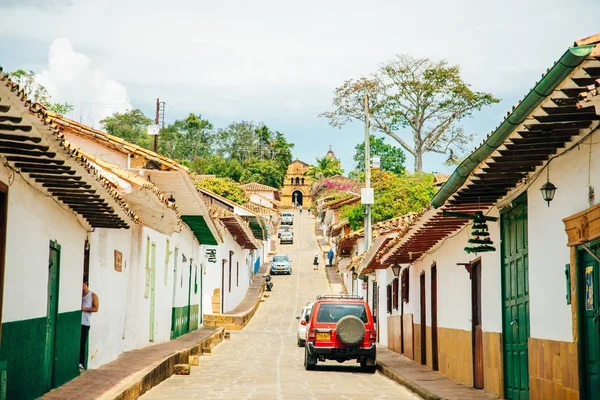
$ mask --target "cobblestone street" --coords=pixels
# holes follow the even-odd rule
[[[304,350],[296,345],[296,319],[307,302],[314,300],[316,295],[331,293],[322,262],[318,271],[313,270],[312,258],[320,252],[314,237],[314,218],[305,213],[301,216],[296,215],[294,227],[295,239],[294,244],[280,246],[278,251],[289,255],[292,260],[293,275],[273,276],[274,288],[246,328],[240,332],[231,332],[231,340],[218,345],[211,354],[200,358],[200,366],[192,367],[191,376],[173,376],[145,394],[144,399],[328,399],[419,399],[414,394],[379,373],[371,374],[363,372],[356,363],[348,362],[341,365],[335,362],[319,363],[315,371],[305,371],[303,365]]]

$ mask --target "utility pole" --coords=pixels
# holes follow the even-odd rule
[[[154,136],[154,144],[153,149],[155,153],[157,152],[158,144],[158,137],[160,133],[164,127],[165,105],[165,102],[160,102],[159,98],[157,98],[156,103],[156,107],[155,124],[159,126],[159,134],[158,134]]]
[[[364,236],[365,252],[368,251],[371,245],[372,235],[371,207],[374,200],[374,195],[371,186],[370,144],[369,125],[369,97],[367,92],[365,90],[363,97],[363,101],[365,116],[365,188],[363,198],[363,204],[365,204]]]

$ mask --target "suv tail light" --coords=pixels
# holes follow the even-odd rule
[[[312,328],[308,330],[308,340],[311,341],[315,341],[316,339],[316,330]]]
[[[369,342],[371,343],[375,343],[377,338],[377,334],[375,330],[371,330],[370,332],[369,330]]]

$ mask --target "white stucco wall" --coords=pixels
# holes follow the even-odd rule
[[[224,230],[224,242],[216,246],[217,252],[217,263],[214,264],[206,262],[206,271],[204,283],[205,287],[205,296],[203,300],[203,304],[207,313],[212,312],[212,295],[215,288],[221,288],[222,290],[222,299],[224,295],[223,312],[228,312],[232,310],[242,301],[246,294],[252,277],[252,255],[250,251],[241,248],[233,239],[228,231]],[[233,251],[231,271],[231,291],[229,291],[229,251]],[[223,287],[221,287],[222,281],[221,275],[223,259],[227,260],[224,273]],[[235,272],[239,262],[239,273]],[[215,248],[213,245],[209,248]]]
[[[4,166],[0,166],[0,181],[10,185],[8,195],[8,212],[3,305],[2,322],[8,322],[47,316],[48,270],[49,248],[50,240],[55,240],[61,245],[59,281],[59,313],[81,309],[81,297],[83,269],[84,247],[86,232],[75,215],[59,206],[53,199],[42,194],[25,183],[20,175],[11,176]]]
[[[88,368],[95,368],[116,358],[124,349],[123,339],[125,332],[127,297],[130,276],[129,269],[138,267],[131,262],[132,230],[98,229],[90,234],[89,289],[98,295],[100,306],[98,312],[92,314],[88,350]],[[122,272],[114,270],[114,250],[122,252]]]
[[[378,283],[379,287],[378,307],[378,311],[379,319],[378,317],[379,331],[379,343],[387,346],[388,342],[387,325],[387,318],[388,316],[386,306],[387,308],[386,297],[386,286],[389,281],[387,277],[387,270],[378,269],[380,270],[376,270],[376,279]]]
[[[530,306],[530,333],[532,337],[563,341],[573,341],[572,328],[571,306],[566,304],[565,264],[570,263],[570,251],[567,245],[567,238],[562,219],[584,210],[591,206],[588,200],[588,182],[599,191],[600,187],[600,145],[590,146],[588,140],[570,152],[553,160],[550,164],[550,181],[558,187],[555,197],[549,206],[544,202],[539,190],[546,180],[546,170],[527,188],[528,204],[528,222]],[[595,133],[590,140],[596,144],[600,139],[600,133]]]

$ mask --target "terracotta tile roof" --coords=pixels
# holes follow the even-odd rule
[[[349,196],[343,197],[344,198],[334,200],[324,203],[323,207],[326,208],[335,210],[336,209],[340,208],[345,205],[352,204],[360,202],[360,196],[356,194],[350,194]]]
[[[401,216],[396,217],[383,221],[377,223],[373,225],[373,237],[375,238],[382,234],[393,231],[402,231],[408,226],[412,226],[421,214],[412,212]],[[341,242],[351,242],[364,237],[364,228],[353,232],[341,239]]]
[[[280,203],[280,201],[272,199],[269,198],[258,193],[252,193],[253,196],[257,196],[260,198],[270,202],[274,205],[279,205]]]
[[[276,215],[278,212],[275,210],[253,202],[248,202],[243,205],[243,207],[257,214],[264,215]]]
[[[147,162],[144,167],[150,169],[148,163],[149,162],[158,169],[165,170],[169,170],[188,169],[186,167],[169,158],[163,156],[152,151],[131,143],[121,138],[109,134],[103,131],[95,129],[45,109],[44,107],[40,105],[44,110],[47,122],[52,124],[62,132],[75,134],[85,138],[97,141],[101,141],[104,145],[108,145],[114,149],[125,153],[129,153],[145,158]]]
[[[179,217],[179,213],[177,209],[176,203],[170,202],[160,189],[150,182],[142,178],[138,175],[130,173],[115,165],[107,162],[88,153],[78,148],[78,152],[91,162],[97,165],[102,169],[114,174],[125,181],[139,188],[151,191],[165,207],[176,211]],[[119,185],[111,181],[111,184],[116,187]]]
[[[434,174],[434,183],[433,181],[434,186],[440,186],[444,183],[450,178],[451,174]]]
[[[252,192],[257,191],[265,191],[278,192],[279,190],[273,187],[255,182],[251,182],[253,183],[248,183],[240,186],[244,189],[244,190]]]
[[[242,248],[249,249],[256,249],[260,248],[260,244],[255,240],[254,235],[248,223],[239,216],[234,213],[223,208],[212,204],[206,204],[210,215],[213,220],[218,219],[229,231],[236,241]]]
[[[101,176],[85,156],[67,142],[62,134],[49,117],[44,107],[29,100],[19,85],[10,80],[0,67],[0,135],[3,142],[0,152],[7,162],[5,166],[23,177],[24,181],[40,192],[53,197],[87,222],[93,228],[129,228],[128,224],[119,213],[136,224],[139,224],[139,217],[105,177]]]
[[[349,222],[348,218],[343,218],[330,226],[328,229],[327,234],[331,237],[339,235],[345,226],[349,224]]]

